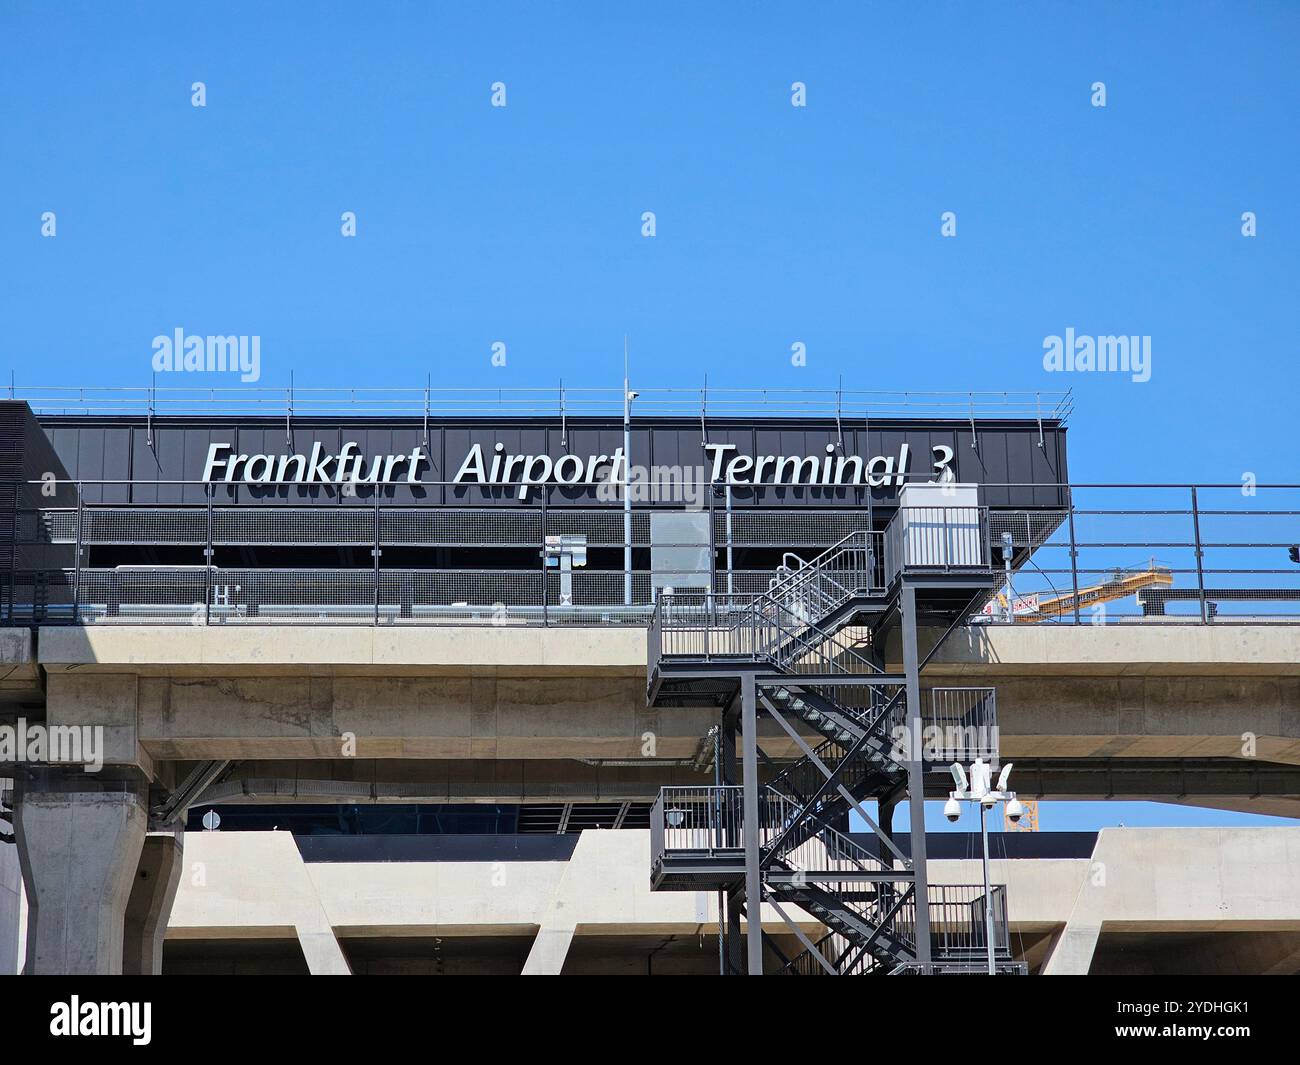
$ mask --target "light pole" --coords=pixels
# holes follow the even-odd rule
[[[638,397],[638,393],[630,389],[625,364],[625,377],[623,383],[623,458],[624,464],[623,491],[624,555],[624,604],[630,606],[633,601],[632,562],[632,518],[630,488],[630,418],[631,402]]]
[[[978,756],[970,768],[969,780],[963,767],[955,762],[949,767],[957,788],[951,792],[944,811],[949,821],[956,822],[960,816],[960,801],[975,802],[979,807],[982,844],[982,858],[988,975],[996,975],[993,910],[989,870],[989,851],[986,818],[987,811],[1001,801],[1007,801],[1007,816],[1013,823],[1018,822],[1023,814],[1023,808],[1015,793],[1007,789],[1012,763],[1007,763],[1002,769],[995,788],[991,787],[991,765]]]

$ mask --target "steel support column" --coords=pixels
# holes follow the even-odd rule
[[[931,944],[928,903],[928,874],[926,856],[923,754],[921,746],[923,731],[919,670],[919,654],[915,589],[904,581],[900,591],[902,651],[907,692],[908,752],[908,789],[911,835],[911,855],[914,875],[916,918],[916,958],[924,973],[931,962]]]
[[[761,916],[762,900],[760,865],[759,790],[757,748],[757,698],[755,681],[752,674],[746,673],[741,680],[743,758],[743,806],[745,869],[745,893],[747,920],[747,955],[749,975],[763,975]]]
[[[738,975],[744,972],[743,960],[741,954],[740,903],[738,890],[727,893],[727,954],[729,971],[723,975]]]

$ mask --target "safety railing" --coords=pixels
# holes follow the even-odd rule
[[[881,594],[885,591],[884,532],[860,530],[851,533],[819,556],[806,563],[796,555],[788,554],[769,584],[767,595],[792,611],[812,615],[826,613],[857,595]]]
[[[932,957],[937,961],[981,961],[987,957],[988,941],[986,907],[991,905],[993,910],[993,943],[995,958],[1011,958],[1006,889],[1004,885],[994,885],[987,896],[982,885],[941,885],[931,884],[928,891],[932,950]]]
[[[713,857],[743,851],[743,788],[739,786],[702,786],[698,787],[663,787],[652,807],[650,817],[652,866],[658,866],[669,854]]]
[[[326,388],[287,384],[282,387],[82,387],[10,384],[4,394],[7,399],[25,401],[39,414],[138,415],[147,417],[228,415],[277,417],[289,423],[296,417],[332,414],[431,417],[462,416],[598,416],[622,418],[626,398],[622,388],[574,388],[565,386],[529,388],[434,388],[431,384],[402,387]],[[679,416],[697,419],[747,417],[897,418],[992,419],[1019,418],[1064,423],[1074,405],[1071,390],[981,392],[977,391],[906,391],[815,389],[654,388],[638,385],[633,418]]]
[[[652,868],[661,866],[667,858],[735,858],[745,847],[744,831],[743,786],[722,785],[718,786],[677,786],[661,788],[650,814]],[[823,877],[841,873],[891,874],[896,867],[840,832],[822,826],[817,834],[782,852],[781,860],[789,870]],[[777,839],[802,811],[800,803],[766,785],[758,791],[760,849]]]
[[[901,764],[908,749],[903,740],[907,717],[907,704],[903,684],[876,686],[838,684],[831,690],[823,691],[814,686],[801,687],[798,694],[791,693],[783,699],[781,687],[773,689],[770,696],[781,709],[796,707],[811,694],[833,707],[836,714],[853,722],[867,738],[856,757],[856,772],[867,773],[879,768],[889,768],[884,760]],[[825,776],[812,760],[805,758],[793,763],[773,777],[772,785],[796,798],[808,799],[821,785]],[[851,742],[833,738],[826,740],[814,749],[817,759],[831,770],[848,756]],[[851,774],[844,782],[850,789],[856,778]],[[855,767],[849,766],[843,772],[853,774]]]
[[[968,571],[988,571],[992,562],[989,539],[989,508],[980,506],[927,506],[899,508],[885,529],[884,538],[886,581],[892,584],[903,571],[939,572],[946,574]]]
[[[1069,490],[1074,506],[1033,512],[993,511],[989,520],[995,567],[1004,569],[1004,585],[971,621],[989,624],[1285,624],[1300,621],[1300,485],[1259,485],[1247,474],[1240,483],[1212,485],[1075,485]],[[1004,545],[1014,561],[1004,565]]]
[[[1004,971],[1012,957],[1005,885],[994,885],[987,896],[982,885],[929,885],[928,893],[933,971],[986,972],[988,935],[984,906],[993,905],[994,962]],[[860,975],[882,970],[882,962],[843,934],[832,931],[819,938],[813,946],[820,959],[807,949],[792,959],[781,971],[790,975]],[[874,901],[875,912],[892,914],[887,925],[891,934],[909,946],[915,945],[916,907],[903,886],[885,884]],[[855,886],[847,883],[839,887],[851,897]]]
[[[28,485],[22,506],[0,516],[14,528],[12,566],[0,570],[0,621],[6,624],[215,622],[369,620],[373,623],[646,624],[657,591],[766,595],[793,616],[818,617],[863,584],[871,595],[905,567],[937,574],[972,564],[1003,584],[969,620],[984,624],[1293,623],[1300,618],[1300,485],[979,486],[985,501],[1039,492],[1047,502],[1040,510],[989,504],[929,520],[899,511],[885,529],[844,531],[848,524],[885,520],[862,507],[757,507],[714,516],[698,542],[677,545],[654,542],[648,509],[633,510],[629,544],[621,506],[552,505],[563,489],[533,490],[524,506],[510,490],[472,500],[483,505],[445,505],[448,485],[394,486],[404,497],[336,498],[325,488],[317,499],[260,498],[250,486],[162,482],[60,481],[45,507],[42,485]],[[548,536],[584,535],[589,563],[572,571],[567,596],[555,567],[543,576]],[[694,563],[659,561],[659,548],[691,548]],[[209,590],[204,563],[215,567]]]
[[[861,653],[853,637],[843,632],[828,633],[818,628],[810,616],[796,613],[768,596],[686,593],[660,594],[650,618],[651,673],[659,662],[673,658],[687,658],[710,662],[765,660],[784,671],[797,675],[866,674],[881,672],[874,662]]]
[[[923,734],[921,738],[922,761],[941,767],[956,762],[967,764],[978,758],[996,764],[999,758],[999,731],[996,702],[996,689],[991,687],[946,687],[930,689],[923,694]]]

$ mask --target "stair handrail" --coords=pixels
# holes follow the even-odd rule
[[[800,800],[801,807],[795,818],[787,822],[776,836],[764,849],[764,859],[777,858],[794,849],[821,830],[822,826],[818,824],[811,833],[800,834],[800,826],[811,816],[809,812],[813,803],[825,790],[825,783],[819,782],[817,791],[812,798]],[[896,714],[900,696],[904,695],[906,691],[900,691],[890,698],[870,722],[864,724],[863,734],[846,752],[846,756],[853,753],[863,746],[887,715]],[[811,759],[805,758],[794,763],[767,785],[771,789],[790,773],[809,764]],[[896,855],[903,861],[905,866],[910,867],[910,860],[905,858],[895,849]],[[795,841],[788,846],[784,846],[792,837]],[[826,745],[819,745],[818,751]]]
[[[787,607],[764,593],[754,596],[751,607],[756,613],[760,604],[766,602],[779,614],[795,616],[804,629],[811,630],[822,638],[820,644],[813,643],[775,618],[762,614],[763,621],[780,632],[790,642],[797,642],[808,655],[818,658],[834,667],[836,662],[820,649],[821,645],[833,641],[838,634],[828,633],[810,620],[799,618]],[[880,667],[849,647],[840,647],[840,655],[849,657],[865,668],[860,671],[866,674],[879,674],[884,672]],[[768,650],[764,655],[783,670],[788,670],[793,655],[780,655]],[[850,671],[837,667],[829,671],[842,674]]]
[[[900,700],[899,696],[905,696],[905,691],[900,691],[885,701],[868,720],[862,720],[849,708],[840,707],[837,703],[837,709],[847,711],[846,716],[852,717],[856,725],[862,729],[865,734],[872,734],[887,717],[896,716],[901,708],[905,706],[905,701]],[[796,770],[812,763],[805,757],[793,762],[774,777],[770,783],[774,784],[784,779]],[[831,746],[837,746],[847,751],[852,748],[837,740],[828,738],[814,749],[814,753],[824,760],[824,751]]]
[[[892,872],[896,871],[893,861],[887,861],[831,826],[819,825],[816,832],[809,838],[801,840],[792,847],[783,850],[778,854],[766,854],[771,857],[788,857],[791,852],[806,843],[812,838],[828,836],[834,841],[837,852],[837,857],[831,857],[829,847],[827,851],[827,861],[848,861],[856,871],[867,873],[885,871]],[[788,797],[776,792],[786,806],[792,802]],[[840,868],[830,867],[825,872],[842,872],[847,870]],[[768,790],[774,790],[768,785]]]
[[[785,566],[784,560],[780,569],[788,569],[788,574],[769,586],[767,595],[794,595],[799,585],[812,582],[819,576],[824,576],[828,566],[835,558],[844,553],[850,541],[861,539],[863,543],[861,548],[855,545],[854,549],[871,549],[873,535],[879,535],[876,530],[860,529],[851,532],[796,570]],[[827,577],[843,591],[851,592],[832,579]],[[836,605],[846,599],[846,595],[831,604]],[[869,582],[875,574],[868,574]]]

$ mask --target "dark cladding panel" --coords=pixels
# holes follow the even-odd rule
[[[131,459],[131,430],[124,427],[113,427],[100,434],[79,432],[79,450],[83,451],[90,445],[102,445],[100,452],[101,461],[100,466],[103,479],[120,483],[98,486],[101,492],[101,502],[124,503],[130,501]]]
[[[727,426],[710,426],[708,439],[710,444],[734,445],[737,450],[724,452],[721,467],[724,476],[729,460],[736,455],[753,455],[754,431],[751,427]],[[732,508],[752,506],[754,494],[749,487],[732,487]],[[704,480],[707,484],[713,476],[713,456],[699,447],[699,460]],[[719,501],[725,505],[725,494]]]
[[[968,432],[962,442],[968,456],[968,462],[974,466],[977,472],[975,477],[963,479],[994,486],[985,488],[980,499],[987,506],[1007,506],[1013,495],[1012,489],[998,486],[1027,480],[1022,474],[1021,466],[1027,469],[1028,456],[1022,455],[1016,443],[1003,434],[987,434],[980,437],[978,451],[970,447],[970,438]]]
[[[132,501],[136,503],[157,503],[161,501],[157,481],[162,475],[163,468],[158,451],[159,440],[156,434],[151,438],[145,427],[141,425],[134,427],[131,435]]]
[[[1038,446],[1038,437],[1035,429],[1031,446],[1032,462],[1030,481],[1037,485],[1063,485],[1069,480],[1064,460],[1063,436],[1045,436],[1042,447]],[[1033,501],[1035,505],[1045,507],[1065,507],[1068,501],[1065,493],[1058,487],[1034,488]]]
[[[391,452],[408,456],[408,460],[394,468],[394,479],[401,483],[384,490],[385,498],[399,503],[408,502],[423,504],[429,501],[431,494],[430,489],[407,483],[411,467],[409,457],[414,449],[419,448],[422,457],[416,462],[416,480],[426,479],[433,480],[440,479],[444,476],[440,468],[441,457],[439,452],[435,463],[429,462],[429,448],[425,445],[423,425],[402,425],[393,427],[390,432]]]
[[[97,431],[87,434],[84,439],[80,429],[73,427],[65,427],[46,434],[69,479],[76,480],[86,477],[100,480],[112,475],[105,473],[105,458],[109,442],[106,435]],[[117,500],[100,485],[90,485],[83,488],[82,496],[83,502],[94,503]],[[83,452],[90,451],[88,455]]]
[[[153,419],[150,445],[146,420],[61,416],[44,419],[48,435],[75,475],[85,480],[133,478],[133,500],[142,503],[203,503],[201,479],[210,444],[229,443],[235,453],[308,456],[317,442],[325,455],[337,455],[344,441],[354,441],[368,468],[374,456],[405,455],[425,439],[422,418],[295,419],[288,442],[283,419]],[[844,424],[844,449],[831,452],[831,458],[860,456],[865,477],[872,456],[897,462],[904,443],[909,449],[907,472],[911,481],[932,479],[937,444],[953,449],[951,465],[958,480],[983,484],[988,505],[1043,507],[1064,505],[1065,493],[1053,486],[1066,478],[1064,429],[1044,425],[1044,446],[1039,447],[1039,426],[1033,421],[977,424],[979,449],[972,448],[970,426],[962,420],[866,423]],[[429,460],[419,471],[424,482],[451,481],[477,443],[489,472],[499,442],[505,455],[575,455],[582,461],[585,484],[593,456],[612,456],[622,444],[621,418],[576,418],[567,423],[568,448],[563,447],[560,419],[451,420],[429,425]],[[725,457],[769,455],[825,460],[839,435],[835,421],[733,419],[705,421],[709,441],[736,445]],[[631,455],[636,465],[712,473],[698,418],[634,420]],[[855,507],[867,504],[866,487],[768,486],[733,488],[734,507]],[[393,501],[455,506],[522,506],[516,489],[473,484],[415,489],[399,483],[387,492]],[[294,502],[340,499],[333,485],[253,486],[242,483],[215,490],[218,501]],[[547,503],[558,506],[595,504],[595,489],[551,489]],[[869,492],[874,505],[887,509],[896,502],[897,485],[892,482]],[[87,485],[85,499],[115,501],[116,490]],[[354,506],[374,499],[366,486],[339,501]],[[406,462],[393,468],[397,480],[405,481]],[[542,493],[530,490],[527,503],[537,505]],[[188,486],[159,484],[168,480],[196,482]],[[518,480],[523,470],[517,463],[511,475]]]
[[[337,455],[342,441],[340,429],[336,426],[302,422],[293,426],[291,443],[286,443],[284,422],[275,421],[235,430],[227,429],[214,433],[211,443],[231,443],[232,450],[222,454],[271,455],[276,457],[275,475],[279,473],[278,464],[280,457],[286,455],[304,455],[304,466],[309,465],[314,447],[319,443],[322,455]],[[213,498],[215,502],[255,501],[259,503],[307,501],[318,503],[334,501],[338,498],[337,489],[328,484],[280,485],[247,484],[243,482],[244,466],[239,466],[234,484],[225,484],[224,472],[214,480]],[[286,474],[291,480],[296,471],[296,466],[286,469]],[[200,462],[197,476],[201,477],[204,464]]]
[[[646,455],[646,461],[653,466],[666,466],[680,468],[699,464],[696,455],[702,454],[698,430],[694,435],[695,439],[693,448],[684,438],[679,426],[666,429],[652,431],[649,435],[648,450],[640,450],[636,441],[632,442],[634,454]]]
[[[454,479],[461,463],[470,450],[472,431],[466,426],[457,424],[448,426],[440,432],[444,475],[439,479],[449,483]],[[438,486],[439,500],[443,505],[463,505],[464,501],[458,491],[450,487]]]
[[[1034,481],[1035,454],[1038,450],[1034,443],[1017,434],[1016,438],[1009,441],[1010,445],[1003,448],[1003,462],[996,475],[989,480],[997,480],[1017,485],[1029,485]],[[1005,495],[1007,500],[1023,497],[1034,493],[1025,489],[1008,489]],[[1004,436],[1001,440],[1009,440]]]

